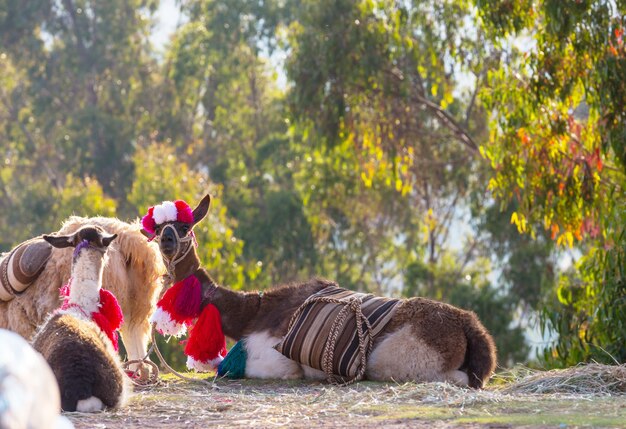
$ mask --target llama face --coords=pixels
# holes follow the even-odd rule
[[[192,230],[193,225],[181,222],[168,222],[161,225],[158,225],[155,230],[156,234],[160,237],[159,242],[160,251],[166,258],[174,258],[179,251],[179,247],[182,250],[183,245],[181,240],[185,239]]]
[[[193,211],[193,222],[171,221],[164,222],[154,225],[154,233],[150,233],[143,228],[141,232],[147,237],[151,239],[158,237],[159,247],[163,256],[169,260],[173,259],[178,255],[184,252],[191,243],[192,238],[191,234],[194,226],[206,216],[210,205],[211,197],[207,194]]]

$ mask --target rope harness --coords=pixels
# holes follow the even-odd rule
[[[293,325],[305,310],[309,304],[316,303],[324,303],[337,304],[343,307],[333,322],[328,339],[323,350],[322,361],[322,369],[326,375],[328,382],[339,386],[346,386],[360,380],[365,376],[367,361],[369,355],[373,344],[371,332],[372,328],[368,318],[363,315],[362,308],[362,296],[353,297],[348,300],[324,296],[310,296],[296,311],[290,321],[288,330],[291,330]],[[347,380],[342,376],[334,374],[333,369],[334,350],[336,349],[336,344],[350,312],[354,313],[356,320],[356,327],[359,345],[360,367],[355,377]]]
[[[154,351],[167,372],[172,374],[183,380],[204,384],[216,389],[218,387],[211,381],[185,376],[174,369],[167,363],[158,346],[156,339],[156,330],[154,322],[151,326],[151,336],[152,344],[143,359],[131,360],[123,363],[123,368],[129,375],[132,383],[139,388],[146,388],[160,384],[159,375],[159,368],[155,363],[149,360],[150,354]],[[167,224],[163,228],[158,236],[154,237],[155,241],[160,242],[166,229],[170,228],[176,238],[176,250],[171,258],[169,258],[162,254],[165,264],[167,272],[164,276],[164,282],[160,295],[161,297],[166,289],[173,284],[175,278],[174,275],[175,266],[187,256],[193,247],[191,243],[198,245],[192,229],[188,235],[181,238],[176,229],[173,225]],[[216,287],[213,283],[209,296],[215,291]],[[137,365],[137,370],[130,369],[131,365]]]
[[[152,344],[143,359],[130,360],[122,364],[123,369],[129,374],[132,383],[139,388],[147,388],[160,385],[159,375],[160,375],[158,366],[153,362],[149,360],[149,355],[154,351],[167,372],[172,374],[181,379],[188,381],[204,384],[214,389],[218,389],[214,382],[204,379],[200,379],[186,376],[173,369],[167,362],[158,347],[155,334],[156,330],[154,324],[152,324],[151,335]],[[136,370],[130,369],[131,365],[138,365]]]
[[[166,267],[167,273],[165,276],[166,281],[163,285],[167,284],[171,285],[174,281],[174,274],[175,266],[189,254],[192,248],[192,241],[197,247],[197,242],[192,229],[189,234],[181,238],[176,229],[172,224],[166,224],[163,228],[158,236],[155,237],[156,241],[160,243],[165,232],[168,228],[172,231],[176,239],[176,250],[171,258],[169,258],[162,254]]]

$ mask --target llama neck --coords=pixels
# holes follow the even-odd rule
[[[175,265],[173,274],[174,280],[174,284],[183,280],[187,277],[195,273],[200,267],[200,262],[195,248],[192,248],[185,258],[179,262]],[[191,243],[188,245],[193,246]]]
[[[243,336],[248,326],[249,322],[255,318],[260,308],[261,298],[259,294],[255,292],[237,292],[217,285],[203,268],[200,268],[194,273],[201,283],[203,291],[203,307],[210,303],[216,306],[220,313],[223,332],[228,337],[237,341]]]
[[[75,305],[79,306],[85,313],[90,314],[98,311],[99,305],[99,296],[102,283],[102,277],[104,265],[104,259],[102,253],[94,249],[85,248],[81,251],[73,263],[71,272],[72,280],[68,302]]]

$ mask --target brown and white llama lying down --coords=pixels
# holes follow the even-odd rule
[[[102,289],[102,278],[108,246],[117,235],[107,235],[101,228],[94,226],[85,226],[73,234],[65,236],[44,236],[45,240],[57,248],[74,247],[70,283],[62,290],[65,300],[61,308],[52,314],[36,334],[33,340],[33,347],[42,354],[49,364],[58,382],[61,394],[61,406],[64,411],[92,412],[120,406],[125,402],[129,386],[128,378],[122,370],[117,351],[117,330],[123,321],[121,310],[113,295]]]
[[[103,282],[105,289],[110,290],[118,299],[124,315],[125,322],[121,329],[121,334],[129,360],[141,359],[145,356],[150,335],[150,327],[149,318],[152,313],[162,286],[161,277],[165,271],[159,251],[156,245],[147,242],[142,234],[138,223],[127,223],[115,218],[97,217],[90,218],[71,216],[63,224],[57,235],[70,235],[86,225],[95,225],[102,228],[109,234],[117,234],[116,243],[108,252],[108,260],[103,275]],[[5,301],[0,297],[0,327],[16,332],[30,341],[36,330],[59,305],[59,290],[71,275],[72,249],[59,249],[53,248],[50,257],[42,271],[26,289]]]
[[[145,236],[158,239],[161,252],[177,284],[195,277],[201,285],[202,295],[200,307],[215,306],[221,315],[221,326],[225,335],[237,341],[242,340],[247,354],[244,376],[252,378],[270,378],[293,379],[302,377],[320,379],[327,378],[325,373],[287,358],[274,348],[287,333],[290,320],[298,308],[310,297],[335,283],[317,279],[298,284],[277,287],[262,293],[233,291],[215,284],[205,269],[201,266],[190,236],[193,226],[206,216],[211,201],[208,194],[192,212],[184,207],[184,202],[166,202],[149,210],[143,221]],[[496,366],[496,353],[493,339],[474,313],[442,303],[422,298],[400,300],[391,319],[375,339],[366,363],[365,377],[370,380],[387,381],[446,381],[480,389],[490,377]],[[172,313],[163,314],[159,305],[155,315],[166,334],[177,334],[176,325],[182,326],[181,320],[172,320]],[[191,331],[190,340],[194,334],[195,326]]]

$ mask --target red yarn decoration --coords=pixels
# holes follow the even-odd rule
[[[101,288],[100,293],[100,303],[101,307],[98,313],[103,315],[107,319],[111,325],[112,329],[116,330],[120,328],[124,321],[124,317],[120,306],[114,294],[107,290]]]
[[[114,294],[104,289],[100,289],[99,294],[99,311],[90,313],[91,318],[111,341],[115,350],[119,351],[118,336],[118,331],[124,321],[122,310]],[[67,310],[73,307],[77,307],[86,317],[88,317],[84,310],[76,304],[69,303],[69,299],[71,284],[71,278],[69,283],[60,288],[60,294],[64,299],[60,310]]]
[[[169,314],[172,320],[181,324],[191,324],[195,318],[199,316],[202,297],[201,283],[196,276],[192,275],[181,281],[176,283],[167,290],[157,305],[159,307]]]
[[[184,350],[185,354],[200,362],[209,362],[219,357],[223,357],[227,354],[225,338],[222,330],[221,321],[221,317],[218,309],[212,304],[208,304],[203,310],[195,325],[191,328],[189,338]]]
[[[187,223],[194,223],[193,213],[189,205],[185,201],[181,200],[174,201],[177,211],[177,221]]]
[[[153,217],[154,207],[150,207],[148,210],[147,214],[142,218],[142,225],[145,231],[149,232],[147,233],[155,234],[156,223]]]

